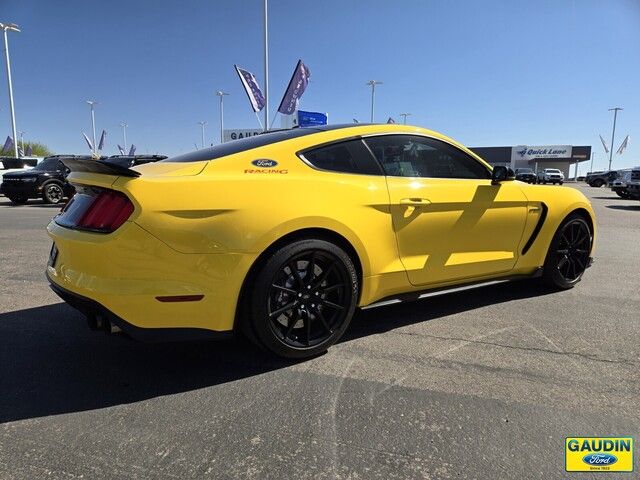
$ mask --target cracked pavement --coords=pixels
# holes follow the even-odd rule
[[[57,209],[36,203],[14,208],[0,196],[0,340],[0,478],[285,478],[426,478],[564,478],[564,440],[566,436],[631,435],[638,441],[640,430],[640,357],[640,202],[620,199],[608,190],[577,186],[591,198],[598,218],[596,262],[576,289],[551,294],[530,281],[502,284],[362,311],[354,320],[345,338],[325,355],[306,362],[289,363],[266,356],[241,342],[149,345],[89,331],[80,315],[62,303],[47,287],[43,272],[50,244],[43,228]]]

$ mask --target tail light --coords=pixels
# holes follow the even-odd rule
[[[64,208],[59,216],[55,219],[56,223],[64,227],[103,233],[110,233],[116,230],[130,217],[134,210],[134,205],[125,194],[117,191],[102,189],[98,190],[92,189],[85,189],[77,192]]]

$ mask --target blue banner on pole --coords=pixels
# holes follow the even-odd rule
[[[250,72],[235,65],[234,65],[249,99],[253,110],[256,112],[261,111],[264,107],[266,102],[263,94],[254,75]]]
[[[305,111],[298,110],[297,115],[298,119],[298,126],[303,127],[321,125],[327,125],[328,121],[328,117],[326,113],[315,112]]]
[[[293,114],[297,107],[299,99],[305,91],[309,81],[310,73],[309,69],[304,64],[301,59],[299,60],[280,105],[278,109],[279,113],[287,115]]]

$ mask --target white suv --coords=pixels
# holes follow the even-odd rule
[[[544,184],[548,183],[557,184],[555,183],[562,185],[565,179],[563,173],[558,169],[549,168],[545,168],[544,170],[539,171],[537,175],[538,183],[542,183]]]

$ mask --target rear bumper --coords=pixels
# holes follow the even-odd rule
[[[223,340],[233,337],[233,331],[221,332],[197,328],[140,328],[119,317],[98,302],[65,289],[56,284],[47,274],[51,289],[65,302],[83,314],[93,322],[113,324],[134,339],[146,342],[189,341],[200,340]]]

